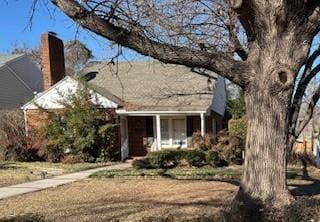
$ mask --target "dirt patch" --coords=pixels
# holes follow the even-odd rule
[[[172,215],[179,221],[205,215],[213,215],[223,208],[229,205],[238,188],[231,184],[222,182],[204,181],[151,180],[114,180],[104,179],[102,180],[88,180],[57,188],[6,200],[0,201],[0,218],[12,215],[34,214],[42,216],[47,221],[138,221],[144,218],[163,218]]]

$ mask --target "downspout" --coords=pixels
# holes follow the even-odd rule
[[[25,132],[26,136],[28,136],[28,132],[27,119],[27,114],[25,109],[23,107],[24,120],[25,128]]]

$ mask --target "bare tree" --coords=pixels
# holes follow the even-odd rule
[[[248,120],[244,173],[240,190],[243,195],[266,204],[272,204],[278,207],[288,203],[293,199],[287,188],[286,179],[286,155],[294,141],[311,117],[314,106],[320,95],[320,87],[312,97],[305,120],[297,122],[299,112],[305,90],[310,81],[320,71],[320,65],[313,65],[320,53],[319,49],[311,54],[311,44],[320,28],[320,1],[316,0],[168,0],[81,0],[50,0],[56,6],[77,23],[83,27],[105,38],[136,51],[144,55],[152,57],[166,63],[184,65],[191,68],[203,68],[217,73],[242,87],[245,91],[246,109]],[[304,69],[301,79],[297,81],[298,71]],[[235,53],[240,59],[235,59]]]
[[[85,66],[93,57],[91,50],[88,49],[85,44],[78,40],[69,40],[64,43],[64,50],[66,70],[66,74],[72,76]],[[41,66],[41,60],[40,51],[39,47],[31,47],[28,45],[24,43],[19,45],[20,44],[15,43],[12,50],[11,51],[12,54],[18,54],[23,53],[27,54],[36,65],[40,68]]]
[[[92,51],[87,48],[85,44],[78,40],[74,40],[70,41],[65,42],[64,50],[66,67],[66,74],[69,75],[73,75],[78,71],[83,68],[88,61],[93,58]]]

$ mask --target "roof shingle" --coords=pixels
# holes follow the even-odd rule
[[[99,88],[104,88],[125,102],[127,110],[136,111],[140,110],[151,111],[165,111],[169,110],[180,111],[201,111],[206,110],[211,106],[213,95],[213,89],[208,87],[208,78],[197,74],[190,71],[190,69],[183,66],[162,64],[162,63],[155,61],[150,62],[144,61],[138,62],[123,62],[114,65],[106,63],[94,63],[85,68],[81,73],[84,74],[91,72],[97,72],[97,76],[88,83]]]

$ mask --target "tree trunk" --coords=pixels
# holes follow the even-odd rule
[[[246,153],[244,167],[244,175],[242,180],[240,192],[243,193],[253,201],[265,205],[272,205],[273,207],[282,206],[291,202],[292,198],[287,188],[286,179],[286,156],[288,145],[288,118],[287,113],[290,102],[289,96],[290,92],[281,90],[281,86],[276,84],[271,85],[262,80],[252,82],[246,89],[245,95],[246,97],[246,114],[248,119],[247,128]],[[281,71],[275,73],[279,79],[277,83],[286,84],[286,79],[284,75],[288,74]]]

